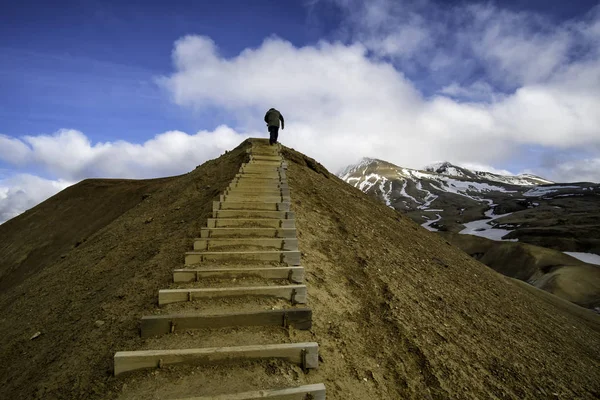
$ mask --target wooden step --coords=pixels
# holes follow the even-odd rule
[[[173,279],[175,283],[194,282],[198,282],[204,279],[226,279],[250,277],[256,277],[264,279],[287,279],[292,283],[300,284],[304,282],[304,268],[299,266],[291,266],[289,267],[274,267],[230,268],[193,268],[177,269],[173,271]]]
[[[241,194],[220,195],[219,200],[221,202],[228,201],[235,202],[252,201],[275,202],[290,202],[291,200],[290,196],[286,196],[276,195],[275,196],[269,195],[262,195],[257,193],[257,194]]]
[[[251,154],[250,157],[250,161],[270,161],[281,162],[285,161],[284,158],[279,155],[256,154],[255,154]]]
[[[278,228],[295,228],[295,219],[284,219],[276,220],[278,219],[260,218],[249,219],[237,218],[209,218],[207,221],[207,228],[214,228],[237,227],[249,227]]]
[[[281,179],[285,180],[287,177],[285,171],[276,172],[274,171],[238,171],[234,176],[235,179],[242,177],[256,179]]]
[[[230,261],[234,260],[253,261],[268,261],[285,263],[286,265],[296,266],[300,265],[300,251],[276,251],[224,251],[220,252],[198,251],[185,252],[185,265],[194,265],[207,262],[216,261]]]
[[[279,179],[280,180],[285,180],[286,178],[285,173],[274,173],[270,172],[260,173],[245,173],[247,172],[242,173],[238,172],[234,177],[234,179],[238,179],[243,178],[247,180],[271,180],[271,181]]]
[[[241,165],[241,168],[251,167],[260,169],[261,168],[278,168],[284,171],[288,169],[288,164],[284,161],[285,162],[275,161],[251,161],[249,162]]]
[[[295,213],[287,211],[272,211],[250,210],[218,210],[213,212],[213,218],[260,218],[283,219],[295,219]]]
[[[324,384],[320,383],[301,386],[293,388],[277,389],[271,389],[238,393],[230,394],[225,394],[213,396],[192,397],[178,400],[257,400],[261,399],[280,400],[326,400],[326,389]]]
[[[290,192],[289,188],[271,188],[251,187],[253,188],[245,187],[237,187],[233,188],[228,188],[224,191],[224,195],[250,195],[283,196],[290,197]]]
[[[259,161],[284,161],[283,157],[279,155],[270,155],[264,154],[252,153],[250,156],[250,160]]]
[[[255,192],[266,191],[272,191],[285,190],[289,191],[289,187],[287,183],[275,182],[256,182],[232,181],[225,190],[242,190],[244,191],[255,190]]]
[[[248,176],[240,177],[238,173],[230,182],[230,186],[233,183],[237,185],[241,184],[250,185],[260,186],[269,185],[276,185],[289,188],[288,184],[287,179],[283,178],[272,177],[268,178],[255,176]]]
[[[266,168],[279,168],[285,170],[288,168],[288,163],[284,161],[274,161],[256,160],[252,160],[244,164],[243,163],[241,167],[245,168],[247,167]]]
[[[246,246],[269,247],[284,250],[298,250],[298,240],[295,238],[195,238],[193,247],[195,251],[207,251],[222,248],[229,248],[233,246]],[[293,220],[282,220],[285,221],[295,221]]]
[[[285,173],[286,170],[282,168],[278,167],[247,166],[243,166],[239,168],[239,173],[244,174],[265,174],[263,173],[276,174]]]
[[[286,174],[279,172],[257,171],[239,171],[234,177],[241,177],[249,179],[277,179],[286,180]]]
[[[318,344],[313,342],[300,343],[259,345],[227,347],[165,350],[128,351],[117,352],[114,356],[114,376],[130,371],[151,368],[159,368],[163,366],[187,363],[201,365],[246,360],[282,359],[302,366],[307,369],[318,368]]]
[[[308,308],[288,308],[290,309],[270,310],[259,310],[248,312],[243,312],[225,313],[209,315],[197,313],[191,314],[161,315],[144,316],[141,320],[140,328],[141,338],[153,337],[176,332],[180,332],[193,329],[216,329],[230,327],[265,326],[280,326],[284,327],[291,326],[300,330],[309,330],[312,326],[312,311]]]
[[[264,145],[266,146],[254,147],[252,149],[248,149],[247,152],[248,153],[252,156],[253,155],[260,155],[273,156],[277,156],[281,157],[281,153],[280,148],[278,145],[273,146],[271,145]]]
[[[253,237],[276,238],[292,238],[296,237],[296,229],[270,228],[201,228],[201,238],[228,237]]]
[[[289,189],[289,185],[288,185],[286,180],[254,179],[249,179],[235,179],[231,181],[226,189],[241,188],[258,188],[270,190],[285,189]]]
[[[306,286],[297,284],[295,285],[261,286],[235,287],[219,288],[199,288],[177,289],[160,289],[158,295],[158,305],[162,306],[167,304],[192,301],[199,299],[221,298],[226,297],[250,296],[275,297],[289,299],[294,304],[302,304],[306,303]]]
[[[270,190],[283,189],[289,189],[289,185],[286,181],[270,182],[266,182],[263,180],[259,181],[237,180],[235,179],[230,182],[227,189],[232,189],[236,188],[245,189]]]
[[[282,163],[265,164],[253,162],[249,163],[241,164],[240,169],[243,170],[248,170],[267,171],[271,171],[276,172],[285,171],[285,169],[282,165]]]
[[[266,167],[266,168],[247,167],[241,166],[238,173],[242,174],[255,175],[285,175],[286,170],[279,168]]]
[[[253,202],[249,201],[241,202],[225,202],[213,201],[213,211],[218,210],[253,210],[276,211],[290,211],[290,202]]]
[[[287,279],[292,283],[300,284],[304,282],[304,268],[299,266],[291,266],[289,267],[264,267],[234,268],[194,268],[176,269],[173,273],[173,279],[175,283],[194,282],[198,282],[204,279],[226,279],[250,277],[256,277],[264,279]]]
[[[258,151],[260,152],[251,153],[250,156],[250,162],[254,161],[277,162],[287,162],[281,155],[280,153],[273,153]]]

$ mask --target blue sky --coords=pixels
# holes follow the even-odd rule
[[[160,132],[175,129],[194,131],[200,128],[212,129],[222,122],[208,112],[198,115],[185,112],[174,106],[154,82],[154,77],[172,71],[170,53],[176,40],[184,35],[198,33],[209,36],[219,42],[224,55],[233,56],[247,47],[258,46],[266,36],[278,33],[299,46],[318,39],[305,24],[307,14],[302,2],[284,2],[284,8],[279,1],[254,1],[252,7],[240,6],[246,2],[228,0],[216,2],[204,1],[112,1],[60,1],[54,2],[24,1],[7,8],[0,25],[0,45],[2,57],[0,81],[1,131],[17,136],[53,132],[62,128],[75,128],[85,132],[93,141],[119,140],[125,131],[127,140],[145,140]]]
[[[261,115],[270,105],[280,108],[289,122],[282,141],[317,158],[334,171],[363,156],[379,157],[403,166],[419,167],[442,159],[483,169],[537,173],[556,180],[600,180],[600,138],[600,123],[592,112],[599,103],[600,15],[598,1],[508,1],[496,2],[374,0],[367,3],[355,0],[255,1],[22,1],[3,6],[0,28],[0,214],[13,216],[67,185],[92,176],[147,177],[181,173],[235,145],[248,136],[265,135]],[[134,157],[158,160],[137,162]]]

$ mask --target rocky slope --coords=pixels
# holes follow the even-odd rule
[[[309,374],[270,362],[248,365],[248,371],[271,376],[282,369],[290,373],[284,378],[301,382],[326,382],[328,399],[427,399],[498,398],[509,399],[570,398],[593,399],[600,397],[600,318],[594,313],[500,275],[435,234],[428,232],[403,215],[344,183],[313,160],[288,148],[283,152],[289,163],[288,174],[302,257],[310,287],[309,298],[314,317],[311,335],[321,344],[321,366]],[[79,184],[0,226],[1,252],[10,251],[10,258],[0,258],[0,276],[12,276],[0,292],[0,336],[0,399],[65,398],[115,399],[132,392],[132,385],[161,382],[173,384],[184,381],[192,369],[169,368],[128,376],[112,377],[112,356],[116,350],[143,348],[148,343],[140,338],[136,318],[156,312],[156,290],[170,282],[172,269],[183,264],[183,255],[209,217],[213,198],[224,189],[242,163],[247,143],[185,175],[155,182],[118,181],[110,201],[103,196],[109,189],[88,190]],[[31,273],[23,267],[33,250],[50,242],[60,250],[38,258],[39,265]],[[100,218],[91,212],[106,201],[120,209],[86,232],[80,228]],[[200,371],[228,383],[227,369],[207,368]],[[64,236],[53,238],[51,228],[63,225]],[[87,181],[88,187],[102,186],[97,181]],[[203,338],[197,335],[197,345],[201,347]]]
[[[366,193],[376,197],[389,206],[405,213],[414,220],[432,230],[469,233],[484,232],[478,234],[494,239],[516,239],[525,242],[564,251],[589,252],[600,254],[600,185],[591,183],[579,183],[557,184],[533,175],[505,176],[478,171],[473,171],[447,163],[436,164],[421,170],[407,169],[378,159],[363,159],[360,163],[348,167],[338,175],[342,179]],[[488,218],[493,220],[492,224],[501,229],[491,229],[485,222],[473,223]]]

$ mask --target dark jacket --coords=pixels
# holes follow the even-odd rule
[[[281,120],[281,128],[284,129],[284,119],[280,112],[277,110],[273,108],[271,108],[266,114],[264,118],[265,122],[270,126],[274,126],[279,127],[279,123]]]

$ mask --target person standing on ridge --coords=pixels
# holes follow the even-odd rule
[[[268,130],[270,135],[269,144],[272,145],[277,143],[279,127],[279,123],[281,120],[281,129],[284,130],[284,119],[282,115],[279,111],[274,108],[270,108],[266,113],[264,119],[268,126]]]

